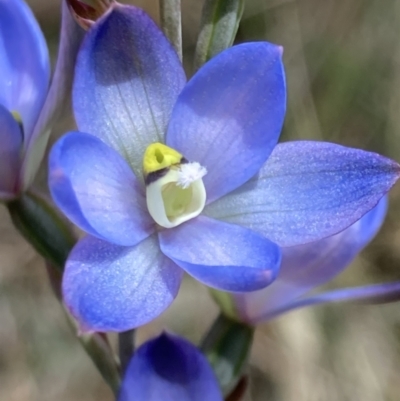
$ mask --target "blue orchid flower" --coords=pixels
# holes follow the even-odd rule
[[[400,283],[396,282],[341,289],[324,292],[315,292],[319,288],[330,281],[344,270],[364,247],[369,243],[378,231],[382,224],[386,215],[387,205],[387,197],[384,197],[378,205],[347,229],[338,234],[316,242],[287,248],[283,248],[281,269],[278,277],[269,287],[255,292],[238,294],[228,294],[213,292],[217,301],[225,312],[232,317],[248,324],[253,325],[269,320],[289,311],[302,307],[331,302],[350,301],[354,300],[372,302],[379,302],[400,298]]]
[[[28,6],[22,0],[0,0],[0,125],[0,200],[6,201],[15,198],[21,190],[26,172],[23,163],[32,147],[33,132],[46,97],[50,78],[50,66],[47,45],[39,26]]]
[[[280,47],[264,42],[242,44],[224,51],[205,65],[186,83],[183,67],[172,47],[151,19],[138,8],[115,4],[110,12],[95,23],[85,38],[78,56],[73,95],[75,116],[80,132],[69,132],[54,145],[49,158],[49,185],[54,200],[69,219],[88,234],[74,248],[67,260],[63,282],[63,291],[66,304],[84,331],[123,331],[149,322],[165,310],[176,296],[184,271],[209,286],[225,291],[244,292],[264,288],[276,278],[281,262],[281,247],[293,246],[317,240],[338,233],[359,219],[377,204],[399,177],[399,165],[379,155],[328,143],[303,141],[277,144],[284,118],[286,102],[285,81]]]
[[[157,338],[147,342],[137,349],[126,370],[119,394],[118,401],[131,401],[135,400],[158,401],[202,401],[206,399],[210,401],[222,401],[223,397],[216,378],[207,360],[196,347],[187,341],[177,336],[164,333]]]

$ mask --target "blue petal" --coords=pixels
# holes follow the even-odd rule
[[[5,199],[10,197],[15,193],[17,180],[19,169],[21,148],[23,139],[21,129],[16,121],[9,111],[0,104],[0,193],[0,199]]]
[[[209,203],[236,188],[248,180],[259,170],[270,154],[277,142],[282,128],[286,104],[285,79],[281,57],[282,48],[266,42],[244,44],[232,47],[215,57],[199,70],[186,86],[180,95],[171,117],[166,140],[166,144],[178,150],[190,161],[197,161],[208,169],[208,173],[204,178]]]
[[[279,144],[258,174],[236,191],[208,206],[203,213],[207,215],[250,228],[264,235],[281,246],[292,246],[314,241],[333,235],[348,227],[373,208],[399,178],[400,166],[395,162],[377,154],[323,142],[298,141]]]
[[[28,189],[31,185],[34,179],[44,157],[49,137],[53,134],[59,135],[61,128],[64,133],[66,124],[70,125],[72,117],[71,93],[77,53],[85,32],[76,22],[70,13],[68,1],[62,1],[62,19],[57,61],[49,90],[47,96],[32,134],[25,146],[25,153],[20,175],[22,190]]]
[[[270,286],[262,290],[250,293],[232,295],[238,313],[241,319],[252,324],[275,317],[278,311],[316,287],[327,283],[346,268],[357,255],[373,238],[383,223],[387,207],[387,197],[384,197],[377,206],[350,227],[340,233],[328,238],[312,243],[282,249],[282,262],[281,269],[277,278]]]
[[[139,175],[142,170],[142,161],[145,149],[152,142],[163,142],[165,130],[175,101],[185,82],[184,71],[177,55],[170,44],[156,25],[145,12],[132,6],[115,5],[112,11],[96,23],[88,33],[78,56],[73,94],[75,116],[80,130],[96,135],[122,154]]]
[[[95,137],[77,132],[72,132],[62,137],[54,146],[49,157],[49,185],[52,196],[57,205],[70,220],[82,229],[94,236],[119,245],[134,245],[145,238],[154,231],[154,222],[148,213],[143,189],[125,160],[114,150]]]
[[[215,288],[227,291],[252,291],[265,287],[275,279],[281,260],[281,253],[279,247],[264,237],[248,229],[200,216],[177,227],[159,232],[160,246],[163,253],[170,258],[188,273],[205,284]]]
[[[337,302],[359,301],[365,303],[381,303],[396,302],[400,300],[400,282],[392,282],[359,287],[347,288],[325,292],[317,295],[299,299],[290,303],[275,311],[272,317],[288,312],[292,310],[314,305]]]
[[[196,347],[184,339],[168,334],[162,334],[157,338],[147,342],[137,350],[128,367],[123,380],[118,401],[223,401],[222,395],[215,376],[207,360]]]
[[[44,101],[49,83],[50,67],[48,52],[46,43],[40,28],[28,6],[22,0],[6,0],[0,2],[0,89],[0,101],[9,111],[16,111],[21,115],[26,136],[30,135]]]
[[[73,249],[67,261],[63,281],[63,293],[65,302],[72,314],[78,321],[82,331],[113,331],[120,332],[140,326],[149,322],[158,316],[169,306],[176,296],[179,288],[182,276],[182,270],[173,263],[160,252],[156,235],[149,237],[134,247],[120,247],[89,236],[81,240]]]

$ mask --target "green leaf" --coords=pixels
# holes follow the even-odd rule
[[[195,58],[195,71],[210,59],[233,44],[239,25],[243,12],[245,0],[205,0],[202,14],[201,27],[196,47]]]
[[[160,0],[160,20],[163,31],[171,43],[174,47],[181,61],[182,59],[182,39],[181,16],[181,0]]]
[[[253,340],[254,328],[239,322],[233,320],[222,314],[216,320],[205,337],[201,345],[201,349],[208,359],[216,375],[224,395],[228,395],[236,386],[241,378],[248,359],[249,354]]]
[[[50,201],[41,195],[31,192],[26,192],[16,199],[6,204],[12,220],[15,226],[29,243],[34,247],[36,251],[60,271],[63,270],[66,259],[76,240],[70,225],[65,219],[51,203]]]

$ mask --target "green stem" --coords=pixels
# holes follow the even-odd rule
[[[127,367],[134,353],[135,330],[133,329],[118,334],[118,342],[120,362],[122,376],[124,375]]]
[[[181,61],[182,59],[182,39],[181,16],[181,0],[160,0],[159,7],[160,5],[160,12],[161,26],[164,33],[174,47]]]
[[[196,70],[213,57],[233,44],[239,25],[243,13],[245,0],[205,0],[202,13],[201,27],[196,46],[194,65]]]
[[[120,375],[117,362],[106,335],[103,333],[98,333],[94,332],[89,334],[79,334],[76,322],[65,307],[62,301],[61,287],[62,273],[53,267],[48,263],[46,263],[48,273],[52,288],[57,298],[60,302],[70,327],[77,335],[79,341],[87,353],[90,357],[104,379],[117,397],[120,385]]]
[[[253,339],[254,332],[254,328],[239,322],[233,320],[222,314],[220,314],[211,327],[202,342],[201,348],[212,366],[222,389],[224,395],[229,394],[235,387],[241,378],[245,366],[247,362]]]
[[[106,334],[102,333],[92,333],[88,334],[78,334],[78,339],[94,363],[103,378],[110,387],[116,397],[118,395],[121,381],[117,362],[108,340]],[[77,333],[77,326],[75,321],[65,308],[64,310],[70,325]]]
[[[31,191],[23,194],[17,199],[12,201],[7,204],[8,209],[13,223],[23,236],[34,248],[41,255],[60,271],[62,271],[66,260],[69,253],[76,241],[76,239],[69,225],[64,218],[46,197],[35,192]]]

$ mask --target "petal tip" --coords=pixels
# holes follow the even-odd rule
[[[394,164],[394,169],[397,174],[398,177],[400,177],[400,164],[395,161],[394,160],[393,166]]]

